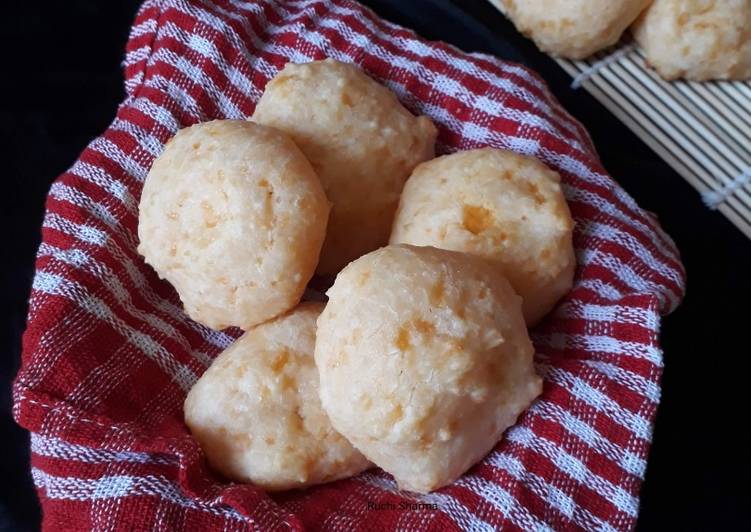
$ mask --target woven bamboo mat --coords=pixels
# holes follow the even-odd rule
[[[643,53],[632,42],[624,42],[614,48],[600,53],[585,61],[556,60],[574,78],[574,82],[589,92],[633,131],[702,194],[708,206],[719,210],[751,239],[751,82],[705,82],[665,81],[646,66]]]

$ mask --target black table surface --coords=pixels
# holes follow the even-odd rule
[[[385,18],[415,29],[425,37],[447,41],[467,51],[480,51],[525,64],[540,72],[564,106],[589,129],[606,168],[643,207],[657,214],[662,224],[677,243],[688,272],[688,295],[680,308],[664,320],[661,337],[665,360],[663,390],[645,482],[637,530],[751,530],[749,478],[751,440],[746,426],[749,382],[745,371],[749,350],[745,327],[751,327],[746,303],[751,297],[751,243],[721,215],[704,208],[696,191],[585,91],[569,89],[569,78],[555,63],[526,40],[485,0],[370,0],[365,2]],[[0,22],[4,65],[0,86],[0,143],[9,190],[2,194],[0,214],[11,237],[2,248],[2,306],[0,368],[1,411],[0,416],[0,530],[35,530],[39,527],[40,513],[28,470],[28,434],[15,425],[10,414],[10,383],[17,369],[36,249],[39,243],[44,198],[52,180],[73,162],[84,145],[108,126],[123,95],[121,63],[128,30],[138,5],[137,1],[6,2]]]

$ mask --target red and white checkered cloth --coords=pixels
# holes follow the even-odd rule
[[[15,384],[15,418],[32,433],[32,470],[48,530],[441,530],[627,530],[634,525],[660,388],[662,357],[658,343],[659,317],[675,308],[684,292],[684,271],[673,243],[658,226],[605,172],[584,129],[561,108],[538,76],[518,65],[423,40],[410,31],[385,22],[355,2],[346,0],[237,1],[233,0],[149,0],[141,7],[130,35],[125,62],[127,96],[110,127],[87,147],[75,164],[51,186],[37,263],[21,370]],[[545,380],[544,393],[488,456],[454,484],[424,497],[399,493],[391,477],[376,468],[355,478],[308,489],[269,496],[253,486],[226,483],[208,470],[199,448],[183,424],[182,405],[186,392],[215,356],[238,335],[237,331],[214,332],[187,319],[172,288],[157,277],[136,252],[137,207],[143,182],[153,160],[179,128],[213,118],[249,117],[267,81],[289,61],[301,62],[328,57],[354,62],[394,91],[410,110],[429,115],[440,129],[439,152],[493,145],[535,155],[560,172],[576,223],[575,242],[579,265],[574,289],[534,334],[538,367]],[[422,503],[404,509],[403,502]]]

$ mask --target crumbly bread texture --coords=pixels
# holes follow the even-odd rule
[[[339,275],[328,293],[330,300],[318,321],[315,357],[321,380],[320,397],[333,426],[373,462],[394,476],[400,488],[425,493],[452,482],[490,451],[541,390],[541,381],[533,367],[533,350],[521,312],[521,301],[499,270],[482,259],[466,254],[428,247],[386,246],[350,263]]]
[[[553,55],[573,59],[581,59],[616,43],[623,33],[649,3],[651,0],[501,0],[491,0],[515,25],[520,32],[534,41],[540,50]]]
[[[158,274],[175,287],[190,317],[214,329],[236,326],[245,329],[287,311],[298,303],[315,269],[324,237],[330,207],[320,182],[306,158],[287,136],[278,130],[243,120],[218,120],[195,125],[178,132],[154,163],[146,179],[139,207],[139,252]]]
[[[523,301],[523,311],[528,326],[537,323],[571,287],[576,263],[572,242],[573,221],[561,189],[559,175],[536,159],[504,150],[487,148],[456,153],[419,164],[406,184],[400,202],[390,240],[392,244],[406,243],[421,246],[430,246],[475,254],[490,261],[503,272]]]
[[[699,81],[716,79],[745,80],[751,78],[751,0],[655,0],[633,26],[633,33],[643,49],[649,64],[663,77],[669,80],[680,78]]]
[[[433,157],[437,130],[426,116],[415,117],[401,105],[394,93],[369,77],[356,66],[328,59],[304,64],[289,64],[269,82],[255,110],[252,120],[278,128],[290,135],[313,165],[333,206],[326,238],[317,271],[322,274],[334,274],[352,260],[386,243],[401,190],[410,173],[418,163]]]
[[[219,356],[191,390],[185,402],[185,420],[195,438],[199,441],[212,467],[233,480],[252,482],[270,491],[303,487],[354,475],[368,468],[370,464],[349,442],[334,430],[321,407],[318,395],[319,381],[313,357],[316,320],[325,305],[318,303],[304,303],[290,313],[260,325],[249,331]]]

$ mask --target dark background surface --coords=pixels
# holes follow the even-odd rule
[[[656,213],[679,247],[688,272],[688,294],[682,306],[664,321],[662,339],[665,356],[663,391],[642,499],[638,530],[750,530],[749,449],[747,375],[749,313],[747,303],[751,298],[751,243],[723,217],[704,208],[696,192],[588,94],[568,89],[569,79],[557,65],[517,34],[511,25],[484,0],[366,0],[383,17],[412,28],[428,38],[448,41],[467,51],[482,51],[525,64],[541,73],[565,107],[589,129],[606,168],[643,207]],[[0,26],[4,62],[0,87],[0,142],[6,188],[0,199],[1,225],[11,232],[2,249],[2,296],[0,348],[0,530],[35,530],[41,518],[28,471],[28,436],[13,423],[10,413],[10,383],[17,370],[35,254],[39,241],[45,194],[52,180],[70,166],[87,142],[107,128],[123,95],[121,63],[128,31],[139,2],[74,0],[67,2],[16,2],[4,5]]]

